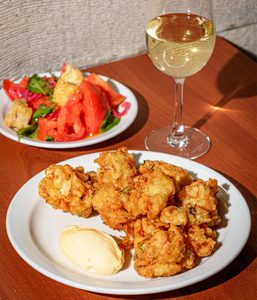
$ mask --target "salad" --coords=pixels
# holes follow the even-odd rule
[[[49,72],[49,76],[42,76],[35,74],[30,77],[25,76],[21,81],[17,83],[7,79],[3,80],[3,88],[12,103],[10,109],[4,118],[5,125],[15,130],[19,138],[26,137],[33,139],[44,141],[65,142],[79,140],[106,132],[118,124],[120,120],[127,112],[130,106],[128,102],[125,102],[125,97],[117,92],[103,79],[94,72],[85,77],[80,70],[75,68],[70,64],[64,64],[59,77]],[[123,112],[118,111],[118,107],[123,109]]]

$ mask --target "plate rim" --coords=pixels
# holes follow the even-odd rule
[[[131,89],[126,85],[117,80],[107,76],[97,73],[100,77],[107,81],[109,80],[117,87],[118,91],[122,88],[125,92],[126,99],[124,100],[130,102],[131,106],[127,114],[123,117],[121,119],[120,123],[116,126],[104,133],[80,140],[76,141],[64,142],[47,142],[34,140],[26,137],[19,139],[14,130],[5,126],[3,122],[4,105],[6,105],[6,101],[10,101],[8,97],[2,87],[0,85],[0,100],[1,100],[2,96],[4,101],[1,101],[0,102],[0,133],[7,138],[16,142],[27,145],[40,148],[51,149],[68,149],[92,146],[97,144],[111,139],[119,135],[131,126],[137,117],[139,108],[137,99],[135,95]],[[50,75],[46,72],[41,73],[37,73],[40,76]],[[57,76],[59,76],[60,72],[50,72]],[[83,72],[83,74],[88,75],[94,72]],[[123,118],[128,117],[128,121],[126,124]]]
[[[230,257],[227,261],[214,269],[216,270],[211,270],[197,277],[198,279],[193,278],[186,280],[186,282],[177,283],[175,287],[167,285],[162,286],[162,285],[149,288],[139,287],[141,288],[127,288],[115,289],[107,287],[95,287],[86,285],[67,278],[64,273],[64,277],[54,274],[45,269],[44,266],[40,266],[26,255],[15,241],[11,231],[11,213],[17,198],[22,191],[23,188],[28,185],[31,181],[35,180],[44,174],[44,170],[39,172],[22,185],[12,199],[8,208],[6,218],[6,229],[8,237],[14,249],[21,257],[24,260],[32,267],[42,274],[54,280],[69,286],[92,292],[108,294],[123,295],[139,295],[156,293],[169,291],[185,287],[197,283],[214,275],[229,265],[240,253],[246,244],[250,234],[251,226],[251,217],[248,205],[243,195],[233,183],[223,175],[215,170],[201,163],[177,156],[164,153],[140,150],[129,150],[129,153],[143,156],[147,155],[160,157],[170,158],[170,161],[174,159],[177,165],[181,166],[181,163],[185,162],[191,166],[197,166],[211,172],[215,177],[219,177],[229,183],[241,198],[241,204],[244,206],[246,217],[244,226],[245,230],[243,238],[240,241],[240,246],[234,251],[234,255]],[[95,152],[77,156],[58,162],[57,164],[73,163],[71,162],[83,157],[87,158],[96,157],[100,152]],[[171,277],[161,277],[160,280],[173,278]],[[180,274],[182,274],[191,271],[189,270]],[[193,270],[200,266],[196,266]],[[171,163],[173,162],[167,161]]]

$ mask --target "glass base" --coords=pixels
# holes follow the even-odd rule
[[[169,153],[171,154],[180,156],[191,159],[195,159],[207,153],[210,148],[211,144],[210,138],[208,136],[198,129],[185,126],[184,138],[180,140],[173,141],[170,137],[172,131],[172,127],[171,126],[153,131],[150,135],[146,137],[145,142],[145,146],[147,150],[161,152]]]

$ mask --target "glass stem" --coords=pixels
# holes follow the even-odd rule
[[[183,91],[185,78],[181,79],[175,79],[175,85],[176,83],[175,92],[175,99],[173,115],[173,121],[171,134],[169,135],[167,139],[167,143],[172,146],[179,147],[183,147],[185,144],[184,134],[185,128],[183,124],[182,123],[183,103]]]

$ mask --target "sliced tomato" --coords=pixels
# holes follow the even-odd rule
[[[84,120],[84,115],[82,101],[82,96],[78,93],[71,96],[63,107],[61,107],[57,120],[57,125],[60,141],[72,141],[81,139],[86,136],[87,133]]]
[[[89,82],[99,87],[103,90],[106,95],[108,102],[111,108],[118,106],[121,102],[125,100],[125,96],[122,95],[116,92],[108,83],[95,73],[92,73],[85,79]]]
[[[83,109],[85,118],[85,122],[87,130],[89,134],[95,134],[99,133],[99,130],[101,126],[102,122],[106,115],[109,107],[108,101],[105,95],[100,88],[90,82],[84,79],[80,86],[80,91],[83,96]]]
[[[33,111],[37,110],[41,103],[42,104],[43,104],[47,106],[51,106],[52,104],[49,99],[49,96],[48,95],[44,95],[36,94],[40,96],[32,98],[30,99],[32,100],[28,99],[27,100],[28,105],[32,108]]]
[[[38,131],[37,138],[42,141],[46,141],[46,135],[47,137],[46,131],[46,127],[47,119],[45,118],[40,118],[38,121],[38,129],[39,127]]]
[[[39,140],[46,141],[48,137],[54,138],[53,139],[54,141],[58,141],[60,140],[59,135],[57,128],[57,121],[55,120],[49,120],[45,118],[39,118],[38,123],[38,128],[39,128],[37,137],[38,137]]]
[[[58,106],[55,106],[53,112],[47,115],[46,118],[49,120],[54,120],[56,121],[58,117],[60,109],[62,108]]]
[[[19,85],[22,89],[26,89],[28,84],[29,79],[30,78],[25,76],[20,82]]]
[[[10,99],[13,100],[17,99],[26,98],[25,96],[28,94],[28,91],[20,86],[20,85],[11,81],[12,80],[4,79],[2,85],[4,90]]]

